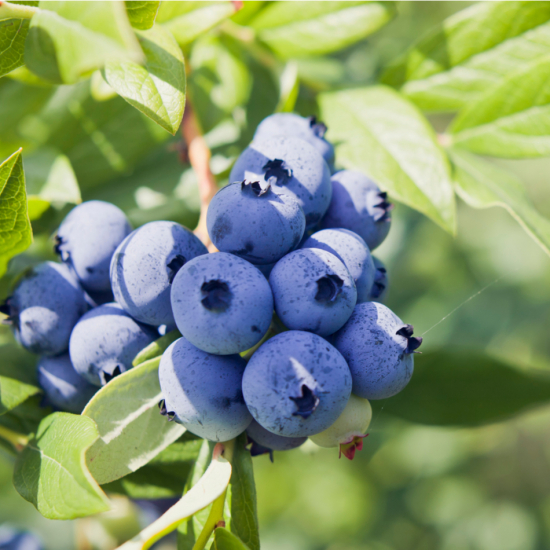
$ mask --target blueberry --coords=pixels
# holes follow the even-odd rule
[[[218,191],[209,206],[207,214],[207,223],[208,231],[213,243],[220,251],[232,253],[255,264],[267,264],[275,262],[298,245],[305,231],[305,218],[303,210],[294,197],[280,193],[275,193],[269,184],[243,181],[244,182],[231,184]]]
[[[391,224],[390,211],[393,207],[387,200],[387,194],[382,192],[374,182],[360,172],[344,170],[338,172],[332,176],[333,193],[331,202],[327,212],[321,223],[321,228],[343,228],[351,230],[363,238],[371,251],[381,244],[388,234]]]
[[[344,410],[335,422],[328,428],[322,432],[311,437],[312,441],[319,446],[328,448],[333,447],[340,447],[340,455],[343,454],[350,460],[354,458],[356,450],[362,450],[363,444],[363,440],[372,418],[372,409],[368,400],[356,396],[352,394]]]
[[[173,311],[177,327],[184,337],[201,350],[211,353],[223,355],[242,352],[252,347],[260,341],[269,328],[273,312],[273,298],[269,284],[264,276],[255,266],[240,258],[231,254],[220,252],[197,257],[186,264],[177,274],[172,285],[171,298]]]
[[[43,550],[43,546],[40,540],[33,534],[29,532],[17,530],[6,525],[2,525],[0,528],[0,550]]]
[[[40,386],[44,392],[48,401],[53,405],[61,410],[77,414],[80,414],[85,406],[98,389],[89,383],[77,373],[72,364],[68,353],[62,355],[54,357],[41,357],[38,363],[38,381]]]
[[[162,356],[159,369],[159,379],[164,402],[161,401],[161,412],[183,424],[190,432],[213,441],[225,441],[235,438],[245,430],[252,420],[244,401],[242,391],[242,378],[246,363],[239,355],[218,356],[201,351],[184,338],[180,338],[170,345]]]
[[[363,302],[369,300],[369,294],[373,286],[375,275],[375,268],[372,256],[364,240],[354,232],[344,229],[325,229],[315,233],[304,242],[301,248],[317,248],[330,252],[340,259],[348,269],[355,282],[357,291],[357,303]]]
[[[251,445],[250,452],[252,456],[257,456],[263,454],[269,453],[272,461],[272,455],[273,451],[284,451],[293,449],[302,445],[307,439],[307,437],[284,437],[273,433],[267,430],[253,419],[246,431],[248,440]]]
[[[377,258],[373,256],[372,258],[375,266],[375,274],[374,281],[368,296],[368,301],[374,301],[382,303],[384,302],[386,297],[389,283],[388,278],[387,271],[384,264]]]
[[[262,141],[277,136],[297,137],[308,142],[316,148],[330,167],[332,167],[334,160],[334,146],[324,138],[327,128],[324,123],[317,121],[316,116],[304,117],[291,113],[276,113],[264,119],[258,126],[254,135],[254,141]]]
[[[99,386],[106,383],[115,376],[131,368],[134,357],[145,347],[158,337],[158,333],[154,328],[138,323],[123,310],[121,306],[115,303],[110,303],[98,307],[86,313],[76,325],[71,335],[69,349],[71,361],[76,371],[92,384]]]
[[[269,281],[273,292],[276,313],[287,328],[298,330],[306,330],[322,336],[328,336],[343,326],[350,316],[356,303],[357,295],[354,281],[345,265],[335,256],[329,252],[315,248],[307,248],[295,251],[287,255],[277,262],[270,275]]]
[[[11,325],[17,340],[29,351],[44,355],[56,355],[65,351],[68,347],[71,332],[78,320],[88,309],[84,292],[66,265],[46,261],[27,272],[20,281],[12,294],[0,308],[0,312],[9,316],[5,323]]]
[[[85,290],[96,292],[106,291],[110,290],[109,268],[112,256],[117,247],[131,231],[131,227],[125,215],[118,207],[106,202],[94,200],[83,203],[72,209],[60,226],[57,233],[55,250],[60,256],[62,261],[68,264],[74,271]]]
[[[302,139],[289,137],[278,137],[263,141],[254,141],[238,158],[231,172],[229,181],[233,182],[262,180],[270,184],[276,193],[283,192],[297,199],[304,211],[308,228],[314,226],[326,212],[331,200],[332,192],[329,168],[319,152],[311,145]]]
[[[334,345],[342,354],[348,363],[353,379],[353,394],[366,399],[382,399],[390,397],[401,391],[408,383],[413,373],[413,353],[421,344],[422,338],[413,337],[413,326],[404,324],[388,307],[376,302],[365,302],[356,306],[349,320],[331,339]]]
[[[243,379],[243,392],[246,403],[252,415],[261,426],[275,434],[287,437],[305,437],[321,432],[330,426],[341,414],[350,396],[351,388],[351,375],[345,360],[339,352],[323,338],[311,333],[299,331],[287,331],[275,336],[260,346],[249,361]]]
[[[111,263],[111,283],[116,301],[136,320],[148,324],[157,326],[165,324],[173,325],[174,321],[170,300],[171,283],[179,269],[188,261],[200,255],[207,254],[207,249],[193,233],[175,222],[163,221],[155,221],[138,228],[125,238],[115,251]]]

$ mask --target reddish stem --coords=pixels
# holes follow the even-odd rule
[[[197,177],[200,197],[200,215],[199,222],[194,232],[197,236],[207,247],[209,251],[214,252],[216,250],[209,237],[206,225],[206,218],[208,206],[217,191],[217,185],[214,177],[210,169],[209,163],[211,156],[210,151],[201,133],[199,123],[188,101],[185,109],[182,127],[182,134],[187,145],[187,150],[189,161]]]

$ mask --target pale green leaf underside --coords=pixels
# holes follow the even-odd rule
[[[5,75],[24,64],[23,53],[24,55],[24,46],[29,26],[29,20],[17,19],[9,19],[0,22],[0,77]]]
[[[169,345],[182,336],[178,329],[174,329],[150,344],[139,353],[135,357],[132,364],[135,367],[148,360],[156,358],[162,355]]]
[[[150,29],[154,24],[160,3],[160,1],[137,1],[134,0],[130,1],[125,1],[126,10],[132,27],[142,30]]]
[[[187,2],[162,2],[157,18],[157,22],[162,24],[171,32],[178,43],[182,47],[188,45],[201,35],[220,23],[235,13],[235,7],[231,1],[212,2],[191,1]]]
[[[446,156],[436,142],[432,128],[415,107],[390,88],[379,87],[361,88],[320,95],[321,116],[329,129],[328,137],[336,146],[336,157],[343,168],[359,170],[370,176],[395,199],[425,214],[449,232],[455,232],[455,205],[449,166]]]
[[[546,2],[481,2],[448,18],[434,31],[414,45],[411,50],[389,68],[383,76],[383,82],[397,87],[423,110],[442,111],[456,110],[479,98],[489,88],[497,84],[511,72],[518,69],[523,65],[550,52],[550,4]]]
[[[17,459],[14,472],[14,485],[21,496],[33,504],[44,517],[51,519],[72,519],[86,516],[107,510],[109,506],[108,500],[88,471],[85,462],[85,451],[98,437],[97,429],[92,419],[66,413],[53,413],[41,421],[36,436],[20,454]]]
[[[259,38],[268,45],[279,55],[284,58],[299,57],[328,53],[342,49],[364,38],[379,29],[392,18],[394,11],[392,4],[381,2],[328,2],[275,2],[262,11],[258,17],[252,21],[251,26],[257,30]]]
[[[0,415],[1,415],[11,410],[22,403],[31,396],[40,393],[41,390],[35,386],[11,377],[0,375]]]
[[[24,173],[21,158],[21,149],[11,156],[0,165],[0,277],[5,273],[8,261],[14,256],[26,250],[32,241],[32,232],[28,215]]]
[[[132,60],[136,62],[142,61],[143,55],[130,25],[123,4],[119,2],[98,1],[70,2],[53,2],[42,2],[40,11],[32,18],[25,50],[25,61],[30,70],[42,78],[63,83],[73,83],[97,69],[103,67],[108,60]]]
[[[184,427],[174,422],[169,422],[159,413],[158,404],[162,397],[158,377],[159,357],[128,371],[117,377],[99,391],[88,404],[82,414],[93,419],[97,425],[100,437],[87,453],[87,464],[95,479],[101,484],[109,483],[139,469],[186,432]]]
[[[476,102],[468,106],[455,120],[451,127],[453,143],[469,150],[482,154],[512,158],[519,158],[543,156],[550,154],[550,55],[525,66],[520,70],[510,75],[496,87],[490,90]]]
[[[550,221],[541,215],[531,203],[520,181],[513,175],[468,152],[456,148],[449,151],[450,156],[455,168],[454,178],[456,192],[466,203],[475,208],[486,208],[497,206],[505,208],[520,224],[525,230],[541,247],[550,256]]]
[[[137,31],[140,44],[146,56],[146,62],[144,66],[128,61],[107,63],[104,72],[104,77],[109,85],[128,102],[172,134],[175,134],[181,122],[185,104],[185,71],[183,55],[178,45],[167,29],[160,26],[147,31]]]

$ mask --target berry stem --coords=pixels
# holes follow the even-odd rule
[[[0,425],[0,437],[7,441],[14,447],[16,451],[20,452],[27,445],[29,438],[23,435],[13,431],[5,427]]]
[[[31,6],[22,5],[10,3],[11,2],[0,1],[0,20],[10,19],[14,18],[21,19],[31,19],[35,13],[39,12],[39,8]]]
[[[209,161],[211,157],[211,153],[200,130],[200,127],[197,119],[188,100],[184,114],[182,128],[182,134],[187,145],[189,161],[197,177],[200,197],[201,208],[199,222],[194,232],[197,236],[207,247],[210,252],[217,251],[209,237],[206,225],[206,216],[208,207],[210,202],[218,190],[216,181],[210,169]]]
[[[223,521],[223,514],[227,490],[225,490],[213,503],[208,517],[201,532],[198,537],[192,550],[203,550],[215,528]],[[224,444],[224,450],[223,457],[231,463],[235,444],[234,439]]]

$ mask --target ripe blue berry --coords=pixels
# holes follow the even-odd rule
[[[12,294],[0,308],[0,312],[9,316],[5,322],[11,325],[17,340],[29,351],[44,355],[56,355],[65,351],[68,347],[71,332],[78,320],[88,309],[84,292],[70,271],[65,265],[52,262],[44,262],[27,272],[20,281]]]
[[[332,176],[333,192],[331,203],[326,214],[321,223],[322,228],[343,228],[351,230],[363,238],[371,251],[381,244],[389,232],[391,219],[389,212],[393,207],[387,200],[387,194],[382,192],[374,182],[360,172],[344,170],[338,172]]]
[[[368,296],[368,301],[374,301],[382,303],[384,302],[387,294],[389,281],[388,278],[387,271],[384,264],[377,258],[373,256],[373,260],[375,268],[375,274],[374,281]]]
[[[376,302],[365,302],[356,306],[349,320],[330,340],[342,354],[348,363],[353,379],[353,394],[366,399],[383,399],[398,394],[408,383],[413,373],[413,353],[421,344],[422,338],[413,337],[413,326],[404,324],[388,307]]]
[[[113,377],[131,368],[134,357],[145,347],[158,337],[158,333],[154,328],[139,323],[131,317],[116,303],[110,303],[98,307],[85,314],[76,325],[71,335],[69,347],[70,357],[75,370],[83,377],[91,383],[97,386],[105,384]]]
[[[250,450],[251,456],[257,456],[263,454],[269,453],[273,462],[273,451],[284,451],[293,449],[302,445],[307,439],[307,437],[285,437],[272,433],[261,426],[254,418],[246,431],[248,440],[251,445]]]
[[[274,192],[278,193],[282,192],[296,198],[304,210],[306,221],[306,227],[311,227],[318,223],[327,210],[331,200],[332,192],[329,168],[320,153],[311,145],[302,139],[290,137],[278,137],[263,141],[254,141],[238,158],[230,174],[230,181],[264,181],[271,184]]]
[[[263,141],[278,136],[294,137],[302,139],[308,142],[316,148],[330,167],[332,167],[334,160],[334,146],[324,138],[327,129],[326,125],[318,121],[315,116],[305,117],[291,113],[276,113],[264,119],[258,126],[254,135],[254,141]]]
[[[351,377],[349,369],[344,359],[336,349],[324,339],[314,334],[300,331],[288,331],[275,336],[261,345],[248,362],[243,379],[243,392],[246,403],[252,415],[261,426],[275,434],[287,437],[306,437],[325,430],[339,417],[349,399],[351,390]]]
[[[269,281],[272,289],[276,313],[287,328],[295,330],[306,330],[322,336],[328,336],[343,326],[350,316],[356,303],[357,295],[354,281],[345,265],[334,255],[327,251],[315,248],[305,248],[290,253],[277,262],[270,275]]]
[[[64,411],[80,414],[85,406],[97,391],[97,387],[90,384],[76,372],[72,364],[68,353],[54,357],[48,357],[44,356],[40,358],[37,368],[38,380],[40,386],[44,392],[48,401],[53,405]]]
[[[341,229],[327,229],[316,232],[307,239],[302,246],[302,248],[316,248],[324,250],[333,254],[341,260],[348,269],[355,283],[357,291],[357,303],[368,301],[370,292],[374,282],[375,274],[375,269],[373,259],[365,242],[361,237],[351,231],[339,228]]]
[[[190,432],[213,441],[225,441],[235,438],[245,430],[250,423],[252,418],[244,402],[242,391],[242,378],[246,363],[239,355],[217,356],[201,351],[184,338],[180,338],[168,347],[162,356],[159,369],[159,379],[164,401],[160,403],[162,413],[184,425]]]
[[[125,215],[118,207],[106,202],[94,200],[83,203],[72,209],[61,224],[57,232],[55,250],[60,256],[61,260],[71,267],[85,290],[96,292],[106,291],[110,290],[109,268],[112,256],[116,248],[131,231],[131,227]]]
[[[275,262],[297,246],[305,232],[305,218],[303,210],[294,197],[280,193],[275,193],[269,184],[243,181],[244,182],[231,184],[218,191],[209,206],[207,216],[208,231],[214,245],[222,252],[229,252],[255,264],[267,264]]]
[[[200,349],[209,353],[225,355],[242,352],[252,347],[260,341],[269,328],[273,312],[273,298],[269,284],[264,276],[255,266],[240,258],[231,254],[220,252],[197,257],[185,264],[173,281],[171,294],[172,308],[178,329],[187,340]]]
[[[170,300],[171,283],[179,269],[188,261],[200,255],[207,254],[207,249],[193,233],[175,222],[163,221],[156,221],[144,225],[131,233],[116,249],[111,262],[111,284],[116,301],[136,320],[148,324],[157,326],[165,324],[173,325],[174,321]]]

